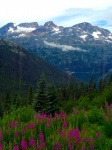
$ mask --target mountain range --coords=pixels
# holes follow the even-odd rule
[[[84,80],[88,82],[91,76],[94,76],[95,80],[97,80],[106,74],[111,71],[112,65],[112,34],[109,30],[94,26],[89,23],[85,22],[74,25],[71,27],[67,27],[59,26],[55,25],[52,21],[48,21],[44,25],[40,25],[36,22],[28,23],[22,23],[18,25],[16,25],[13,23],[9,23],[4,26],[0,28],[0,38],[7,39],[16,43],[22,46],[32,53],[40,56],[52,64],[60,69],[73,75],[74,76]]]

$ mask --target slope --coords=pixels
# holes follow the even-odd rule
[[[0,42],[0,92],[2,92],[6,91],[10,89],[10,90],[19,91],[17,90],[23,91],[28,89],[31,84],[33,87],[37,87],[37,84],[39,80],[42,73],[44,72],[48,82],[53,82],[57,85],[61,84],[62,83],[69,83],[71,78],[70,75],[66,74],[59,70],[53,67],[53,66],[46,62],[41,58],[29,53],[28,51],[23,48],[15,44],[5,40],[1,39]]]

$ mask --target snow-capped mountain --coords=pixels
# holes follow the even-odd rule
[[[22,23],[18,25],[17,25],[13,23],[9,23],[4,26],[1,28],[0,29],[0,34],[1,36],[5,36],[12,37],[10,36],[15,37],[13,36],[11,35],[18,34],[18,38],[21,33],[25,33],[24,35],[26,36],[26,33],[28,33],[33,31],[37,29],[38,27],[38,23],[37,22],[33,22],[31,23]]]
[[[47,22],[43,25],[39,25],[35,22],[31,23],[22,23],[18,25],[13,24],[15,23],[10,23],[0,28],[0,37],[3,38],[8,39],[28,49],[28,51],[32,52],[37,55],[39,55],[57,67],[63,70],[72,74],[77,77],[82,78],[86,81],[88,80],[91,75],[94,75],[97,79],[109,71],[112,67],[112,34],[109,30],[94,26],[89,23],[85,22],[68,27],[58,26],[51,21]]]
[[[35,35],[35,39],[39,39],[38,38],[42,40],[43,44],[45,44],[44,40],[45,41],[52,43],[66,45],[70,46],[74,46],[76,44],[86,43],[88,44],[92,42],[93,43],[112,43],[112,33],[108,30],[95,26],[94,26],[89,23],[84,22],[84,23],[77,24],[71,27],[64,27],[55,25],[52,21],[48,21],[50,22],[46,22],[43,26],[41,25],[39,26],[37,22],[27,23],[22,23],[18,25],[16,25],[13,23],[9,23],[6,25],[0,28],[0,36],[3,37],[7,36],[7,38],[19,38],[24,37],[33,38]]]

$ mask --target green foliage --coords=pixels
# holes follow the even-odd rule
[[[3,117],[3,111],[0,105],[0,119],[4,118]]]
[[[43,113],[50,114],[54,115],[55,112],[59,112],[59,99],[57,95],[57,91],[55,86],[50,84],[50,85],[47,86],[46,83],[46,79],[44,74],[41,75],[43,76],[41,76],[37,92],[34,96],[33,107],[35,111],[36,109],[36,113],[37,112]]]
[[[58,113],[60,109],[60,105],[58,96],[56,88],[54,85],[48,85],[46,94],[47,98],[47,114],[52,114],[53,115],[57,112]]]
[[[30,86],[28,96],[28,103],[31,104],[33,103],[33,91],[32,86]]]
[[[11,104],[10,92],[8,92],[6,93],[5,106],[5,110],[7,113],[10,109],[11,107],[10,103]]]
[[[110,103],[111,105],[112,99],[112,85],[107,87],[102,91],[104,92],[97,94],[93,100],[92,105],[99,107],[100,106],[104,106],[105,105],[105,101],[107,101],[109,105]]]
[[[107,137],[112,139],[112,122],[108,121],[110,122],[105,122],[104,125],[104,130],[105,134]]]
[[[104,123],[104,118],[103,118],[101,110],[95,107],[95,108],[92,109],[88,111],[88,121],[92,124],[98,123],[96,124],[101,125]]]
[[[92,108],[91,101],[89,97],[90,96],[81,96],[77,102],[76,103],[76,104],[79,110],[80,109],[84,108],[88,109]]]
[[[45,113],[47,111],[46,104],[47,100],[46,102],[47,98],[46,100],[46,80],[44,74],[42,74],[40,80],[37,92],[34,96],[33,105],[34,110],[38,111],[36,112],[41,112]]]
[[[62,110],[67,113],[67,114],[72,113],[73,109],[74,106],[75,108],[75,102],[71,100],[67,101],[62,101],[61,104]]]

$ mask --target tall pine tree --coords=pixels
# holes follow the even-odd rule
[[[47,101],[46,94],[46,79],[44,74],[42,74],[40,80],[38,87],[37,93],[34,95],[33,102],[33,108],[38,112],[42,113],[46,113],[46,99]]]
[[[59,99],[57,95],[57,91],[55,86],[53,85],[49,85],[47,88],[47,114],[52,114],[53,115],[57,112],[59,112],[60,105],[59,104]]]

